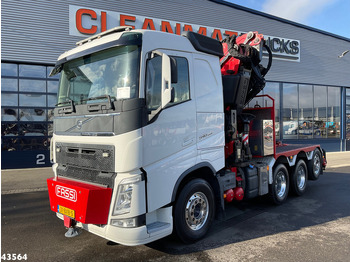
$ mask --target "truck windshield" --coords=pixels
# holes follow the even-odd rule
[[[140,47],[136,45],[129,45],[115,47],[75,59],[64,64],[59,85],[58,100],[58,106],[65,106],[68,102],[73,101],[75,105],[80,104],[93,103],[97,103],[101,100],[105,100],[109,96],[113,101],[123,99],[138,98],[139,69],[140,57]]]

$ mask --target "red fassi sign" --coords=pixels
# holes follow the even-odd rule
[[[70,201],[76,202],[77,200],[77,194],[76,190],[62,186],[58,185],[56,185],[55,192],[56,192],[56,196],[66,199]]]

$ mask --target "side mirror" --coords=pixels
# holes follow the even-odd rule
[[[172,83],[177,83],[177,63],[175,58],[171,58],[160,50],[154,50],[148,54],[148,63],[153,64],[151,61],[156,61],[154,65],[149,67],[150,68],[146,70],[153,76],[155,82],[150,85],[150,87],[145,87],[151,89],[152,94],[149,99],[150,107],[152,112],[151,115],[155,115],[159,113],[161,109],[165,108],[167,105],[175,100],[175,90],[171,86]],[[156,58],[158,60],[152,60]],[[149,78],[152,79],[152,77]]]
[[[171,66],[170,57],[164,53],[161,53],[162,57],[162,86],[161,103],[163,109],[167,104],[171,102]]]

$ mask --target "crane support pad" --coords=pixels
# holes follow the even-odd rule
[[[55,177],[47,179],[51,210],[62,214],[85,224],[107,224],[111,198],[112,193],[112,189],[98,186],[61,178],[53,178]]]

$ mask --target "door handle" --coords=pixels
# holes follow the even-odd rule
[[[193,143],[194,141],[194,137],[189,137],[191,138],[185,138],[183,141],[182,147],[183,146],[184,147],[189,145]]]

